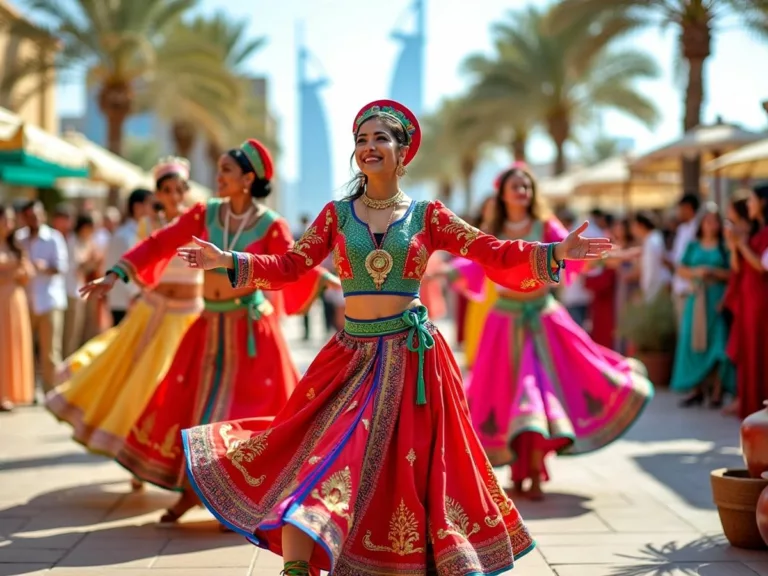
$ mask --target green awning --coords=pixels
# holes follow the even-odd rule
[[[0,182],[12,185],[42,188],[52,188],[57,178],[88,178],[88,168],[74,168],[53,163],[39,158],[19,150],[8,151],[0,150]]]

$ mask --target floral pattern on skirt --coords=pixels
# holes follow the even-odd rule
[[[207,507],[228,526],[247,536],[256,544],[281,554],[281,527],[286,524],[297,526],[317,542],[311,564],[339,576],[439,574],[445,576],[497,574],[512,568],[514,560],[535,546],[514,504],[501,489],[471,425],[459,369],[445,340],[425,318],[408,332],[400,317],[362,324],[364,335],[341,332],[325,346],[309,369],[283,411],[274,419],[247,419],[197,427],[184,432],[190,479]],[[417,404],[419,354],[414,351],[417,338],[431,340],[432,346],[423,353],[423,373],[427,404]]]

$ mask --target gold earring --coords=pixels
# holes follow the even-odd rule
[[[405,167],[400,161],[396,170],[396,175],[401,178],[404,177],[407,172]]]

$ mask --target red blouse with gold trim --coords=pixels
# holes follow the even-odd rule
[[[171,224],[153,233],[124,254],[112,270],[125,280],[130,279],[143,288],[150,289],[159,283],[163,272],[180,247],[191,242],[193,236],[212,242],[218,246],[222,246],[221,217],[221,207],[225,202],[217,198],[196,204]],[[287,221],[268,208],[253,224],[244,230],[237,242],[236,248],[246,253],[280,256],[290,250],[294,243]],[[293,314],[302,313],[311,303],[322,288],[322,278],[329,273],[321,267],[294,282],[281,285],[284,313]],[[255,289],[265,288],[262,282],[254,282],[249,285]]]
[[[545,284],[556,284],[559,280],[559,267],[553,259],[554,244],[513,240],[500,240],[469,225],[438,201],[412,201],[403,216],[390,225],[379,247],[367,224],[356,215],[354,203],[348,201],[333,201],[326,206],[292,249],[283,255],[265,255],[234,252],[234,270],[227,271],[234,287],[250,286],[268,289],[277,289],[300,278],[331,253],[345,296],[368,294],[391,294],[418,297],[420,284],[430,255],[439,249],[472,260],[487,268],[507,270],[508,289],[526,292],[534,291]]]

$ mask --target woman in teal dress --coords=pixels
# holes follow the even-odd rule
[[[693,289],[686,302],[683,319],[678,338],[671,388],[675,391],[689,393],[681,402],[682,408],[703,404],[710,380],[709,405],[714,408],[721,407],[723,391],[733,392],[735,385],[735,373],[725,351],[728,335],[727,323],[721,312],[721,306],[730,273],[729,264],[729,255],[724,245],[722,220],[715,204],[707,206],[698,228],[696,238],[687,247],[678,274],[692,281]]]

